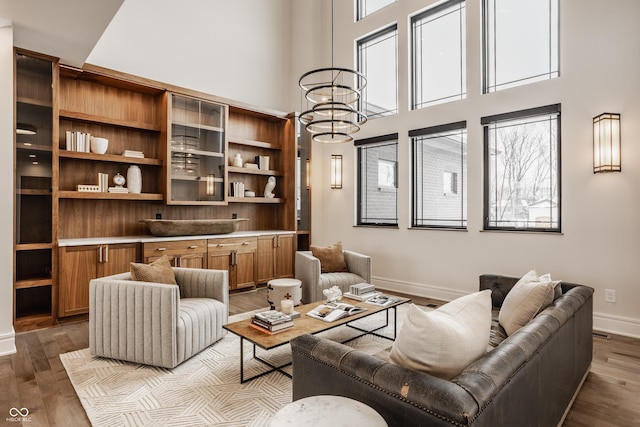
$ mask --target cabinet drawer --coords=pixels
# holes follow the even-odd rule
[[[160,257],[164,255],[171,256],[178,256],[193,253],[206,253],[207,247],[206,240],[203,239],[199,240],[173,241],[144,243],[144,258],[155,257]]]
[[[248,237],[244,238],[240,237],[234,238],[208,239],[208,253],[219,251],[239,250],[244,251],[255,251],[257,248],[257,237]]]

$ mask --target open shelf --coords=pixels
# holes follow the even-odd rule
[[[125,193],[94,192],[63,191],[58,193],[60,199],[92,199],[111,200],[109,199],[118,200],[137,200],[160,201],[164,199],[163,194],[151,193],[143,193],[139,194]]]
[[[281,171],[269,170],[253,169],[241,167],[228,166],[228,172],[234,173],[249,174],[255,175],[276,176],[282,176],[284,175]]]
[[[281,149],[281,146],[277,144],[261,141],[247,139],[243,138],[235,137],[229,137],[229,143],[249,146],[268,149],[279,150]]]
[[[217,157],[224,158],[224,153],[212,151],[199,150],[191,149],[185,149],[177,148],[172,146],[171,149],[171,153],[175,152],[186,153],[196,155],[208,156],[213,157]]]
[[[244,203],[267,204],[280,204],[285,202],[285,199],[281,198],[276,198],[254,197],[228,197],[228,201],[234,203]]]
[[[16,96],[16,102],[19,103],[36,106],[49,108],[53,107],[50,101],[27,97],[22,97],[18,96],[17,98]]]
[[[59,157],[70,158],[87,160],[134,164],[151,165],[161,166],[163,162],[159,159],[151,158],[143,158],[106,154],[100,154],[63,150],[59,151]]]
[[[162,130],[160,125],[140,122],[128,120],[118,119],[102,116],[66,110],[60,110],[59,113],[60,118],[64,118],[102,125],[103,124],[111,125],[126,128],[158,132]]]
[[[183,126],[195,129],[205,130],[210,131],[223,133],[224,129],[219,127],[202,124],[191,122],[185,122],[177,121],[173,120],[172,125],[179,126]]]

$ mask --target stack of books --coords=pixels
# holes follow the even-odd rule
[[[350,285],[349,292],[345,292],[343,295],[344,297],[360,301],[365,301],[373,297],[381,294],[381,292],[375,290],[375,286],[371,284],[365,283],[360,283],[358,284]]]
[[[132,150],[124,150],[122,154],[123,156],[127,157],[144,158],[144,155],[142,151]]]
[[[252,317],[250,325],[251,326],[265,333],[272,334],[287,330],[293,327],[294,323],[291,316],[276,310],[271,310],[263,312],[257,313]]]

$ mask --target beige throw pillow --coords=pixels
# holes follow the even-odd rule
[[[176,284],[175,276],[168,258],[166,255],[149,264],[135,263],[130,263],[130,271],[132,279],[131,280],[167,284]]]
[[[343,250],[341,242],[338,242],[333,245],[327,247],[323,247],[312,245],[310,247],[313,256],[320,260],[321,268],[321,273],[336,272],[344,272],[348,271],[344,258]]]
[[[486,353],[489,342],[491,323],[491,290],[485,290],[458,298],[432,311],[426,312],[412,304],[390,353],[389,361],[394,364],[433,375],[445,379],[450,379],[458,375],[468,365]]]
[[[555,287],[559,285],[559,281],[551,281],[550,277],[538,277],[535,270],[531,270],[518,281],[509,292],[505,298],[499,313],[499,322],[509,336],[528,323],[543,309],[553,302],[554,297]]]

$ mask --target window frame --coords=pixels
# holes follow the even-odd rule
[[[417,224],[417,216],[418,198],[416,181],[417,177],[417,160],[416,155],[418,138],[430,135],[444,134],[449,132],[464,131],[467,136],[467,120],[460,121],[408,131],[411,139],[411,177],[412,181],[411,202],[411,228],[422,229],[435,229],[464,230],[468,230],[468,201],[464,197],[464,209],[466,214],[459,221],[461,226],[437,224]],[[458,178],[458,192],[463,193],[469,189],[464,189],[464,182],[465,176]]]
[[[410,77],[411,89],[409,94],[410,98],[410,106],[411,110],[417,110],[431,106],[465,99],[467,94],[466,80],[467,76],[466,49],[466,0],[449,0],[429,8],[410,17],[409,27],[410,29],[410,69],[411,75]],[[422,102],[418,105],[417,100],[418,80],[419,76],[417,70],[418,64],[416,46],[416,23],[427,17],[431,16],[451,7],[462,3],[465,5],[457,10],[464,9],[464,21],[461,27],[461,46],[460,69],[461,79],[460,86],[461,92],[458,94]]]
[[[562,201],[561,140],[561,103],[504,113],[480,118],[483,129],[483,164],[484,168],[483,175],[484,187],[483,230],[488,231],[526,232],[543,233],[562,233]],[[529,118],[537,116],[551,115],[556,113],[556,148],[555,152],[557,165],[556,170],[557,200],[557,227],[515,227],[491,225],[489,217],[491,212],[490,199],[490,180],[489,125],[500,122]]]
[[[364,9],[363,7],[363,3],[366,3],[367,0],[355,0],[356,16],[356,22],[361,20],[389,6],[398,1],[399,0],[392,0],[383,6],[379,8],[367,13],[363,15],[362,13]]]
[[[354,141],[354,147],[356,150],[356,159],[357,165],[356,169],[357,193],[357,205],[356,209],[357,213],[356,226],[366,226],[388,228],[398,228],[399,224],[398,211],[398,192],[399,188],[398,177],[398,164],[397,155],[399,142],[398,137],[398,133],[383,135]],[[363,214],[362,205],[363,201],[362,158],[362,149],[366,146],[380,146],[384,143],[395,144],[396,148],[395,173],[395,223],[387,222],[377,222],[363,221]],[[392,187],[385,187],[379,191],[389,192]]]
[[[394,75],[395,81],[395,105],[393,110],[386,110],[372,115],[368,113],[367,104],[368,91],[370,88],[371,81],[367,78],[367,85],[362,91],[360,98],[358,102],[359,110],[364,112],[367,116],[368,120],[371,120],[392,115],[398,114],[399,110],[399,96],[398,59],[399,55],[398,46],[399,36],[397,23],[393,23],[378,30],[370,34],[355,40],[356,46],[356,70],[366,76],[367,75],[363,68],[363,48],[362,46],[376,39],[381,38],[388,34],[394,33],[395,59],[395,71]]]
[[[560,25],[561,21],[560,14],[560,0],[548,0],[550,4],[556,2],[555,8],[557,11],[555,24],[556,28],[555,51],[556,55],[555,62],[557,66],[555,70],[551,70],[553,64],[551,48],[552,39],[551,18],[549,22],[549,46],[550,70],[546,73],[535,75],[504,83],[491,85],[489,68],[494,66],[493,73],[496,74],[495,64],[491,64],[489,52],[489,26],[490,1],[494,2],[499,0],[482,0],[481,9],[482,54],[482,93],[487,94],[538,82],[560,77]],[[546,75],[548,78],[541,78]],[[494,63],[495,61],[495,51],[494,53]]]

